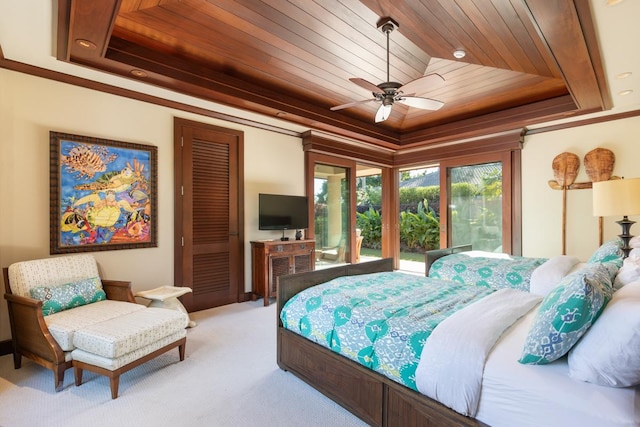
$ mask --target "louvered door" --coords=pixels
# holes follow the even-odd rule
[[[190,286],[194,291],[183,296],[183,303],[188,311],[195,311],[240,301],[240,288],[243,284],[242,240],[240,198],[241,156],[242,132],[176,120],[176,125],[180,130],[180,146],[175,155],[180,157],[180,167],[176,167],[176,181],[182,183],[176,191],[176,286]]]

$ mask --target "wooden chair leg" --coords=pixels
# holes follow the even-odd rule
[[[182,361],[183,361],[185,357],[186,341],[184,343],[178,347],[179,351],[179,360]]]
[[[15,369],[19,369],[21,368],[22,354],[16,351],[14,351],[13,355],[14,367]]]
[[[120,375],[115,375],[110,377],[110,381],[111,395],[112,399],[116,399],[118,397],[119,379]]]
[[[83,370],[80,368],[76,366],[74,366],[74,370],[75,384],[76,386],[80,386],[82,384]]]
[[[55,378],[54,377],[55,383],[55,391],[58,392],[62,390],[64,382],[64,377],[67,367],[65,362],[54,367],[54,370],[53,370]]]

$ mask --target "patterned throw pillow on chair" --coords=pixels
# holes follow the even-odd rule
[[[518,362],[525,364],[547,364],[565,355],[571,348],[584,334],[597,318],[613,295],[611,268],[606,267],[605,263],[592,263],[563,279],[558,286],[545,297],[531,326],[526,339],[522,355]]]
[[[95,277],[57,286],[44,286],[30,289],[30,297],[44,302],[42,308],[44,317],[45,316],[76,307],[107,299],[106,295],[102,287],[101,281],[99,277]]]

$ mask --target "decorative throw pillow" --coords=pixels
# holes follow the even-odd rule
[[[620,387],[635,386],[640,384],[640,321],[640,282],[634,282],[627,285],[614,293],[613,297],[598,319],[569,353],[568,359],[569,375],[575,379],[606,386]]]
[[[606,262],[614,262],[619,269],[622,265],[623,253],[621,249],[622,243],[620,239],[615,239],[610,241],[606,242],[597,249],[591,256],[587,262],[589,263]]]
[[[30,290],[31,297],[38,300],[43,301],[42,311],[45,316],[68,309],[107,299],[99,277],[95,277],[57,286],[46,286],[34,288]]]
[[[565,355],[582,336],[596,319],[611,298],[613,291],[610,272],[604,264],[596,263],[587,265],[581,269],[565,277],[556,288],[545,297],[527,335],[522,355],[518,362],[525,364],[544,364],[549,363]]]

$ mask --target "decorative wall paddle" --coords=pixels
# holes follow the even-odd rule
[[[566,249],[566,191],[577,189],[591,189],[593,182],[620,179],[620,177],[612,175],[615,162],[615,158],[614,153],[610,150],[602,148],[595,148],[585,155],[584,162],[587,175],[591,181],[587,182],[574,182],[576,178],[579,168],[579,159],[575,154],[566,152],[558,155],[553,159],[552,166],[555,179],[547,182],[550,188],[557,190],[563,190],[562,223],[562,253],[564,256]],[[603,241],[603,222],[602,217],[599,217],[599,244],[602,245]]]
[[[554,158],[552,163],[553,173],[556,181],[561,187],[563,191],[562,208],[562,255],[566,255],[566,195],[567,187],[574,183],[580,166],[580,161],[577,155],[567,152],[565,152],[558,155]]]
[[[600,148],[596,148],[585,155],[584,161],[586,172],[590,180],[589,182],[574,182],[567,186],[566,190],[587,189],[592,188],[592,183],[612,179],[620,179],[620,177],[612,175],[613,168],[615,161],[615,156],[611,150]],[[548,181],[549,187],[556,190],[563,190],[563,187],[556,179]]]

